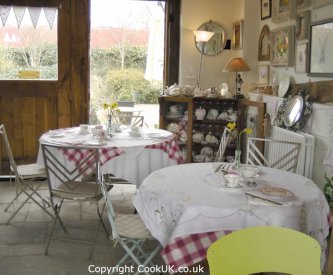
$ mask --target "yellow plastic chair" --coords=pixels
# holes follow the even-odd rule
[[[319,243],[313,238],[303,233],[291,229],[279,227],[262,226],[260,227],[252,227],[236,231],[225,236],[214,242],[209,248],[207,252],[207,258],[211,275],[246,275],[264,272],[276,272],[295,275],[321,275],[320,261],[321,251]]]

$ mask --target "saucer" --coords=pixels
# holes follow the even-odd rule
[[[50,137],[55,138],[57,138],[65,136],[65,133],[63,132],[54,132],[50,131],[49,133]]]
[[[179,118],[183,115],[179,112],[175,113],[169,113],[165,116],[168,118]]]

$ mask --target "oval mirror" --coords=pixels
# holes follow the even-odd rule
[[[291,99],[286,106],[285,111],[283,116],[283,120],[284,124],[288,127],[290,127],[297,123],[299,120],[301,116],[303,110],[304,102],[302,96],[298,95],[295,96],[291,98]]]
[[[274,125],[293,131],[300,130],[306,125],[308,119],[312,113],[312,109],[313,99],[310,95],[310,91],[304,89],[300,89],[294,92],[286,98],[283,101],[279,107],[274,121]]]
[[[195,41],[195,44],[197,48],[202,54],[211,56],[219,54],[224,48],[226,43],[225,34],[224,30],[221,25],[217,23],[210,20],[210,21],[203,24],[197,29],[200,31],[206,31],[213,32],[215,33],[209,41],[204,43]]]

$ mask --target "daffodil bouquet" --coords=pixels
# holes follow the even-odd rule
[[[233,140],[236,139],[236,150],[240,150],[241,136],[244,134],[251,134],[253,132],[251,128],[246,128],[241,131],[237,134],[237,129],[236,131],[237,125],[237,123],[235,122],[230,122],[227,124],[227,128],[231,135]]]
[[[119,116],[120,110],[117,103],[115,102],[111,103],[103,103],[102,106],[104,110],[107,110],[107,117],[109,124],[111,121],[112,120],[117,122],[119,120]]]

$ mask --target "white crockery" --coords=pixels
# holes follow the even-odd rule
[[[228,184],[227,187],[230,187],[237,188],[241,186],[240,183],[240,176],[235,174],[228,174],[224,176],[224,177]]]
[[[248,178],[254,177],[257,176],[257,175],[260,170],[258,167],[243,165],[240,168],[240,172],[243,177]]]

